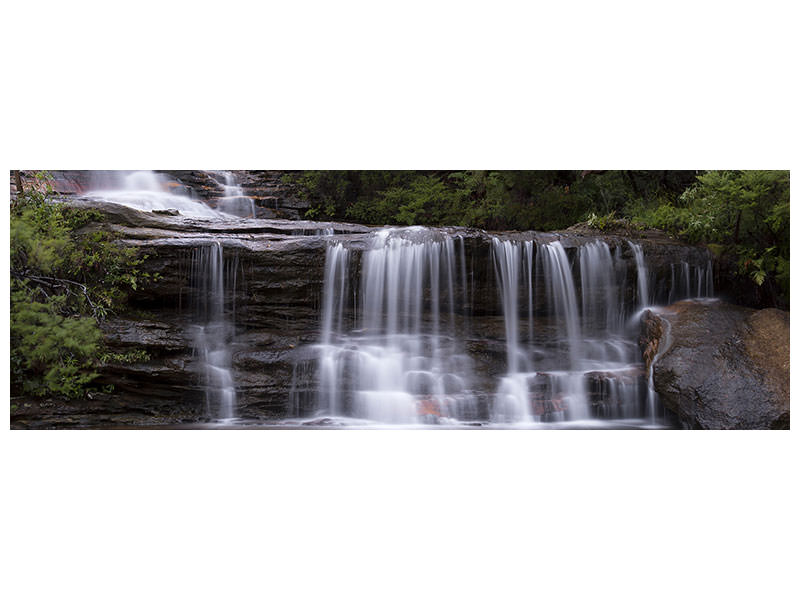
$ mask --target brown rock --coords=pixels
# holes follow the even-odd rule
[[[789,313],[775,309],[755,310],[720,302],[683,301],[668,307],[657,315],[663,326],[659,334],[657,326],[647,326],[647,315],[643,324],[643,356],[653,355],[653,344],[664,345],[664,351],[653,366],[655,388],[667,409],[673,412],[685,427],[709,429],[759,429],[789,428]]]

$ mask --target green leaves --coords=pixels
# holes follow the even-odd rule
[[[672,202],[661,202],[656,206],[636,211],[635,218],[650,226],[661,229],[694,243],[704,243],[714,247],[716,256],[728,253],[737,257],[740,273],[760,286],[777,285],[788,300],[789,288],[789,171],[709,171],[697,176],[697,182]]]
[[[102,348],[102,336],[97,322],[125,303],[128,292],[136,289],[140,280],[149,277],[137,269],[143,260],[135,250],[116,246],[110,233],[79,231],[85,224],[101,219],[97,211],[76,209],[48,198],[47,183],[22,194],[11,207],[11,364],[12,386],[15,392],[41,396],[56,395],[72,398],[81,397],[94,377]]]
[[[94,319],[86,317],[73,318],[61,316],[63,296],[50,297],[46,302],[34,301],[32,292],[24,287],[12,288],[11,307],[12,377],[24,392],[40,396],[56,393],[69,397],[81,396],[85,385],[96,377],[91,368],[101,343],[101,333]]]
[[[588,219],[600,229],[612,225],[617,216],[630,221],[632,228],[658,228],[692,243],[714,245],[716,256],[731,255],[740,259],[741,274],[770,290],[779,288],[788,299],[789,283],[789,171],[606,171],[306,171],[290,176],[302,195],[312,203],[307,217],[348,219],[370,224],[427,225],[461,225],[488,229],[557,230]],[[759,258],[769,248],[775,248],[760,268],[745,267],[743,260]],[[743,250],[754,254],[741,258]]]

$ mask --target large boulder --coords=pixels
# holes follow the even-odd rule
[[[675,415],[684,427],[707,429],[784,429],[789,427],[789,313],[775,309],[755,310],[718,301],[682,301],[655,312],[647,311],[643,317],[640,343],[646,363],[653,361],[653,383],[665,407]]]

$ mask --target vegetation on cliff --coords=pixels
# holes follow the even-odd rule
[[[561,230],[581,221],[601,231],[616,227],[660,229],[692,243],[708,245],[717,256],[733,263],[739,275],[764,289],[765,305],[787,305],[789,290],[789,171],[663,171],[302,171],[286,177],[297,185],[300,195],[311,204],[308,218],[342,219],[377,225],[460,225],[495,230]]]
[[[137,268],[143,260],[134,249],[125,249],[114,244],[110,233],[99,231],[80,233],[81,227],[102,217],[97,211],[76,209],[50,199],[51,189],[45,174],[37,174],[37,183],[17,196],[11,207],[10,229],[11,343],[11,396],[22,395],[81,397],[96,375],[95,369],[99,363],[107,360],[124,361],[131,357],[106,355],[98,322],[124,304],[128,291],[135,289],[140,279],[150,277]]]

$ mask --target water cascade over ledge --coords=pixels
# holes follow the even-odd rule
[[[206,171],[195,176],[204,184],[192,193],[182,172],[140,172],[98,172],[92,191],[79,198],[120,204],[152,214],[139,216],[117,208],[109,211],[126,243],[152,255],[150,268],[165,275],[152,289],[138,291],[142,308],[165,320],[124,326],[144,330],[142,340],[157,340],[165,350],[141,371],[159,368],[154,404],[173,402],[189,407],[182,421],[291,427],[303,424],[324,426],[565,427],[650,427],[668,424],[652,383],[652,364],[645,366],[639,344],[640,318],[646,307],[715,294],[710,252],[649,233],[632,239],[611,234],[515,232],[489,233],[476,229],[411,227],[375,228],[354,224],[248,218],[269,196],[263,190],[248,198],[232,172]],[[180,319],[172,322],[168,306],[179,307]],[[193,291],[188,305],[181,300],[185,289]]]
[[[191,281],[194,289],[193,308],[196,320],[193,337],[195,350],[199,358],[201,379],[205,392],[207,416],[211,420],[230,420],[236,416],[236,392],[232,369],[231,341],[234,335],[235,307],[231,291],[236,288],[236,275],[238,267],[238,256],[226,260],[219,241],[194,249],[191,266]]]
[[[560,423],[587,426],[606,421],[659,425],[658,408],[638,346],[638,313],[652,302],[713,294],[710,260],[671,263],[668,279],[649,270],[644,248],[633,241],[589,239],[567,250],[557,236],[492,237],[486,274],[494,278],[505,351],[505,373],[488,374],[474,362],[470,293],[474,287],[474,264],[467,265],[464,235],[440,230],[416,227],[379,230],[361,253],[334,238],[327,245],[322,301],[321,331],[316,368],[317,388],[313,409],[305,414],[388,424],[464,424],[476,422],[501,426],[552,426]]]
[[[85,194],[86,198],[119,204],[143,211],[177,211],[181,215],[191,217],[214,218],[218,214],[212,208],[190,196],[188,192],[178,183],[161,174],[150,171],[113,171],[111,172],[99,172],[94,175],[93,190]]]
[[[361,288],[350,290],[350,251],[336,241],[327,246],[319,366],[318,409],[326,414],[389,423],[410,424],[444,420],[465,420],[477,418],[477,409],[469,386],[469,363],[456,330],[456,304],[463,304],[455,297],[455,280],[464,273],[463,252],[457,253],[455,239],[424,228],[411,228],[403,230],[384,230],[377,233],[371,246],[361,255]],[[355,311],[345,310],[350,302]]]
[[[242,186],[237,184],[235,175],[229,171],[207,171],[210,178],[219,186],[223,193],[223,197],[219,199],[217,209],[221,213],[241,217],[255,217],[256,210],[254,201],[244,193]]]

